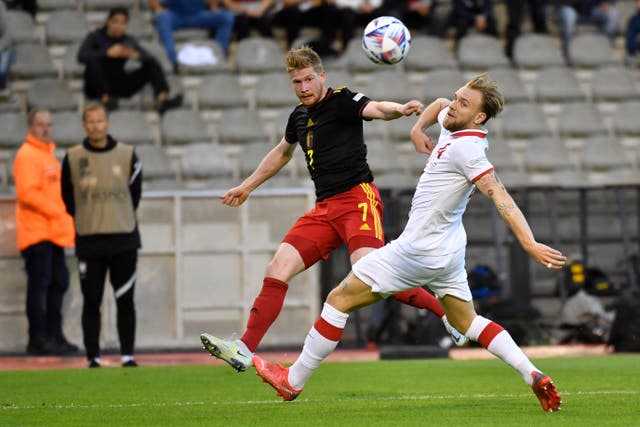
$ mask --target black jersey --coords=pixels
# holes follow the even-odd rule
[[[373,181],[373,176],[366,160],[367,151],[363,135],[362,111],[370,100],[361,93],[355,93],[346,88],[329,89],[324,99],[312,107],[307,107],[301,104],[297,106],[289,116],[285,137],[287,142],[300,144],[304,152],[308,170],[315,185],[317,201],[345,191],[360,183]]]

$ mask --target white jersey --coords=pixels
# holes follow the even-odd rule
[[[466,246],[466,235],[462,222],[462,217],[470,196],[475,189],[474,182],[494,169],[486,156],[488,145],[486,129],[470,129],[451,132],[444,129],[443,122],[449,107],[445,107],[437,117],[442,129],[436,146],[433,151],[419,180],[412,202],[409,218],[404,230],[394,243],[400,250],[408,255],[445,257],[458,251]]]

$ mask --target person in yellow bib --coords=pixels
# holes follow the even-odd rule
[[[89,367],[100,367],[100,308],[107,271],[114,291],[117,310],[117,323],[122,363],[123,367],[135,367],[134,350],[136,319],[134,292],[136,277],[137,253],[141,243],[136,214],[142,191],[142,166],[132,146],[117,141],[108,133],[109,121],[106,108],[100,103],[90,103],[83,110],[83,126],[87,135],[82,143],[69,149],[63,159],[61,184],[63,199],[68,213],[73,216],[76,232],[76,253],[83,297],[82,323],[84,343]]]

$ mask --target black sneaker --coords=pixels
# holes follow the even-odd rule
[[[88,364],[88,368],[100,368],[101,366],[101,365],[97,360],[93,359],[91,359]]]
[[[77,353],[79,350],[78,346],[69,342],[63,335],[50,339],[58,348],[62,354],[68,354]]]
[[[171,98],[166,99],[162,102],[157,105],[157,110],[160,115],[162,115],[168,110],[180,107],[183,102],[183,94],[179,94]]]
[[[129,360],[129,361],[122,363],[122,367],[137,367],[139,366],[136,362],[135,360]]]
[[[56,354],[57,346],[44,337],[34,337],[29,340],[26,350],[26,353],[30,355],[49,355]]]

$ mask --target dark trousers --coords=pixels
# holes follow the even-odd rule
[[[29,326],[29,338],[42,337],[57,337],[62,336],[62,316],[61,312],[64,295],[69,286],[69,273],[65,260],[64,249],[50,242],[41,242],[28,247],[22,252],[27,276],[27,293],[26,310]]]
[[[340,13],[334,5],[324,4],[314,7],[305,11],[301,11],[297,5],[282,8],[275,15],[273,24],[285,28],[287,36],[287,43],[290,48],[293,43],[298,37],[301,29],[305,26],[312,26],[321,29],[322,35],[322,40],[329,45],[334,42],[340,23]]]
[[[513,50],[515,41],[521,32],[521,28],[525,14],[525,8],[527,8],[535,31],[537,33],[548,33],[545,10],[546,0],[506,0],[508,19],[506,34],[506,40],[505,53],[510,59],[513,55]]]
[[[120,351],[122,355],[134,355],[134,348],[136,321],[136,316],[134,300],[134,292],[136,276],[137,250],[131,250],[112,255],[93,259],[78,259],[78,264],[81,288],[84,299],[82,314],[82,322],[84,343],[88,360],[92,359],[100,356],[99,340],[101,325],[101,317],[100,310],[107,271],[109,272],[109,278],[114,291],[117,311],[117,327],[120,345]]]
[[[169,92],[169,87],[164,73],[158,61],[153,57],[141,59],[141,66],[131,72],[127,72],[123,69],[114,70],[106,67],[101,59],[92,60],[87,63],[84,74],[84,92],[88,99],[100,99],[105,93],[112,97],[118,97],[129,98],[138,92],[147,84],[151,84],[153,91],[156,96],[162,92]]]

